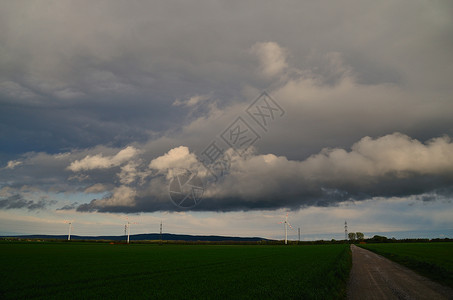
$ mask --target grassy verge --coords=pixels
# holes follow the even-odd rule
[[[344,299],[351,261],[348,245],[279,246],[223,245],[117,245],[86,243],[47,243],[1,242],[0,247],[0,263],[2,267],[0,282],[0,299],[33,298],[120,298],[173,299],[268,299],[283,298],[296,299]]]
[[[373,244],[359,245],[362,247],[384,256],[407,267],[412,269],[420,274],[440,283],[449,286],[453,288],[453,243],[391,243],[387,244]]]

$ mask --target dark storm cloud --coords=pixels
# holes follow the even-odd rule
[[[37,201],[24,199],[21,195],[17,194],[4,198],[0,197],[0,209],[20,209],[25,208],[29,210],[40,210],[45,208],[51,205],[56,203],[56,201],[43,198]]]
[[[2,152],[21,153],[29,151],[43,151],[54,153],[73,148],[93,147],[100,144],[119,147],[135,142],[142,142],[188,124],[187,108],[172,106],[176,99],[188,99],[198,94],[209,94],[223,104],[244,100],[244,87],[252,87],[260,90],[275,82],[277,78],[264,78],[256,73],[258,60],[247,51],[257,42],[273,41],[289,50],[288,63],[302,70],[312,72],[327,85],[335,84],[341,74],[333,71],[328,61],[330,52],[341,52],[347,66],[351,66],[359,82],[370,85],[388,83],[429,91],[449,89],[451,71],[444,62],[450,60],[452,47],[451,4],[445,1],[427,4],[409,2],[368,4],[357,1],[345,3],[301,3],[289,1],[277,4],[248,1],[237,4],[210,1],[193,3],[144,2],[126,3],[102,1],[95,4],[83,2],[63,2],[50,5],[27,2],[10,2],[1,4],[1,25],[2,55],[0,59],[0,120]],[[407,133],[415,137],[426,126],[418,126]],[[359,137],[369,134],[384,135],[389,131],[362,132]],[[439,128],[433,128],[423,138],[439,134]],[[440,99],[450,94],[446,91],[434,97]],[[391,130],[405,131],[400,127]]]
[[[2,209],[18,208],[43,209],[54,203],[41,198],[34,200],[27,200],[30,194],[45,193],[70,193],[103,194],[102,198],[94,199],[88,203],[74,203],[60,208],[60,210],[76,210],[82,212],[147,212],[180,210],[170,201],[169,184],[175,169],[198,170],[199,177],[206,183],[202,203],[191,210],[200,211],[227,211],[288,208],[295,209],[311,206],[331,206],[346,201],[357,201],[378,198],[407,197],[415,196],[424,201],[449,198],[453,193],[453,145],[448,137],[436,138],[423,143],[402,134],[394,134],[376,138],[365,137],[353,144],[349,150],[338,148],[326,149],[303,160],[290,160],[283,156],[251,152],[239,157],[230,148],[231,167],[227,174],[214,184],[209,173],[203,168],[197,156],[186,147],[177,147],[159,155],[153,154],[149,145],[138,144],[121,149],[102,147],[69,153],[52,155],[40,153],[30,154],[18,161],[10,161],[0,174],[4,183],[0,191]]]
[[[63,207],[56,209],[59,210],[63,210],[61,211],[68,210],[75,210],[79,205],[79,203],[77,202],[75,202],[68,205],[64,205]]]
[[[378,198],[407,197],[416,196],[424,201],[451,197],[453,189],[453,147],[449,137],[439,138],[422,143],[401,134],[397,133],[374,139],[366,137],[354,144],[349,152],[343,149],[327,149],[302,161],[289,160],[285,157],[270,154],[262,155],[251,153],[240,157],[232,151],[228,153],[232,157],[231,168],[225,176],[215,183],[209,180],[209,174],[199,168],[199,176],[204,179],[206,184],[202,203],[191,209],[201,211],[227,211],[288,208],[295,209],[311,206],[331,206],[346,201],[357,201]],[[122,212],[148,212],[168,210],[179,210],[171,202],[168,188],[172,175],[168,173],[178,167],[192,169],[201,167],[194,154],[185,147],[178,147],[151,161],[143,181],[128,181],[133,184],[116,185],[103,199],[94,199],[90,203],[79,205],[77,211]],[[136,177],[139,173],[136,169],[132,168],[128,171]]]
[[[149,7],[145,4],[135,6],[106,3],[99,6],[103,13],[82,4],[60,4],[52,7],[52,12],[41,10],[43,6],[9,4],[2,11],[2,40],[9,41],[2,49],[7,53],[0,62],[3,71],[1,88],[2,114],[2,124],[5,134],[2,143],[10,146],[3,151],[45,151],[52,152],[67,148],[95,146],[99,144],[124,145],[134,141],[144,141],[151,132],[159,132],[174,126],[176,122],[186,111],[171,105],[175,100],[193,96],[193,94],[208,91],[223,91],[219,83],[212,85],[215,80],[227,81],[232,72],[228,70],[232,58],[230,54],[224,56],[214,50],[221,45],[206,44],[204,39],[208,31],[202,22],[195,22],[192,29],[187,24],[195,12],[191,5],[182,11],[162,4]],[[235,94],[239,88],[224,87]],[[18,13],[22,16],[19,26],[15,17]],[[168,16],[163,17],[159,11],[168,11]],[[170,18],[172,26],[164,26]],[[131,14],[123,15],[125,7]],[[200,49],[207,49],[205,54],[200,54]],[[67,14],[65,18],[60,18],[61,14]],[[244,51],[239,48],[235,52]]]

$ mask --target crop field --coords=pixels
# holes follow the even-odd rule
[[[373,244],[359,245],[362,247],[384,256],[390,259],[406,266],[414,270],[423,275],[448,286],[453,287],[453,243],[388,243],[383,244]]]
[[[1,264],[0,299],[35,298],[107,298],[122,297],[156,299],[242,299],[252,298],[256,299],[271,298],[340,299],[344,297],[351,263],[349,245],[311,245],[307,246],[287,245],[155,245],[147,244],[113,245],[104,243],[60,242],[0,242],[0,260]]]

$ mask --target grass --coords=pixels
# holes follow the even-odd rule
[[[430,278],[435,281],[453,288],[453,243],[390,243],[388,244],[373,244],[359,245],[362,247],[384,256],[392,260],[408,267],[414,270],[420,274]]]
[[[345,297],[346,285],[351,264],[349,245],[280,246],[276,245],[150,245],[144,244],[116,245],[91,243],[1,242],[0,247],[0,299],[38,298],[118,298],[177,299],[273,299],[277,298],[332,299],[340,299]]]

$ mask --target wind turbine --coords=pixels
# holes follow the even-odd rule
[[[162,244],[162,237],[163,223],[161,219],[160,226],[160,241]]]
[[[135,222],[129,222],[128,218],[127,217],[127,222],[125,226],[125,235],[127,231],[127,244],[129,244],[130,240],[130,225],[133,224],[139,224]]]
[[[69,224],[68,240],[69,241],[71,236],[72,222],[74,221],[65,221],[65,223]]]
[[[285,224],[285,244],[287,244],[287,229],[288,225],[292,230],[293,228],[289,222],[288,221],[288,213],[287,213],[284,221],[279,222],[279,224],[283,224],[281,223]]]

